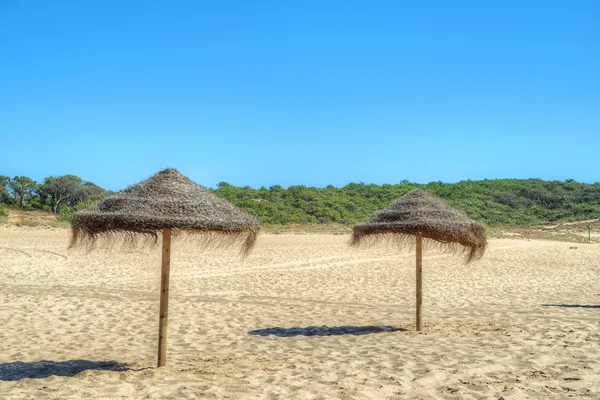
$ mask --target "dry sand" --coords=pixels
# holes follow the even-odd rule
[[[506,239],[493,239],[483,260],[465,267],[458,258],[424,249],[424,303],[425,333],[414,332],[414,253],[382,246],[357,251],[347,248],[348,235],[262,235],[254,252],[243,261],[234,252],[197,250],[192,242],[173,241],[168,367],[155,369],[161,248],[124,251],[120,249],[68,252],[68,230],[0,226],[0,399],[115,399],[170,398],[289,399],[533,398],[600,397],[600,245]]]

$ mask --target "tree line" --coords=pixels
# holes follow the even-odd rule
[[[384,208],[409,191],[418,188],[425,190],[441,198],[473,218],[491,226],[508,225],[532,225],[560,221],[573,221],[600,218],[600,183],[588,184],[576,182],[570,179],[565,181],[546,181],[539,179],[498,179],[474,181],[468,180],[455,183],[432,182],[427,184],[412,183],[406,180],[396,184],[374,184],[354,183],[338,188],[330,185],[324,188],[301,186],[291,186],[285,189],[277,185],[266,188],[234,187],[222,181],[213,192],[250,213],[257,216],[262,223],[324,223],[335,222],[349,224],[365,221],[377,210]]]
[[[445,200],[471,217],[492,226],[505,225],[531,225],[563,221],[573,221],[600,218],[600,183],[589,184],[577,182],[571,179],[564,181],[546,181],[539,179],[497,179],[474,181],[468,180],[455,183],[432,182],[425,184],[413,183],[405,180],[395,184],[377,184],[351,183],[342,187],[329,186],[322,188],[294,185],[285,189],[278,185],[256,189],[247,186],[237,187],[224,182],[209,190],[247,212],[256,216],[261,223],[277,224],[296,223],[333,223],[352,224],[365,221],[377,210],[384,208],[410,190],[421,188]],[[39,184],[24,176],[10,178],[0,175],[0,202],[8,206],[49,211],[60,214],[62,220],[69,220],[72,213],[112,193],[96,185],[73,175],[46,178]]]
[[[73,211],[87,206],[111,193],[97,185],[74,175],[52,176],[45,178],[43,182],[39,183],[26,176],[16,176],[12,178],[0,174],[0,204],[10,207],[17,207],[21,209],[33,209],[52,212],[61,215],[62,219],[69,220]]]

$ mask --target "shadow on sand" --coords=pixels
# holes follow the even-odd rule
[[[10,363],[0,363],[0,381],[16,381],[28,378],[46,378],[54,375],[71,377],[87,370],[123,371],[127,369],[126,364],[110,361],[71,360],[60,362],[43,360],[35,362],[22,362],[18,361]]]
[[[600,305],[590,305],[572,304],[542,304],[542,306],[547,307],[557,307],[576,308],[600,308]]]
[[[280,337],[309,336],[325,336],[348,335],[363,335],[376,333],[400,331],[406,331],[406,329],[389,326],[336,326],[332,327],[324,326],[319,327],[315,326],[310,326],[308,327],[299,327],[287,328],[277,327],[254,330],[248,332],[248,334],[253,335],[265,336],[274,335]]]

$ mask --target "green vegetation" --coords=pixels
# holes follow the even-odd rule
[[[302,186],[291,186],[285,189],[278,185],[265,188],[236,187],[221,181],[213,192],[242,209],[258,217],[261,223],[270,224],[340,223],[351,224],[367,220],[374,211],[385,207],[411,189],[421,188],[438,196],[475,219],[482,221],[491,226],[524,225],[534,225],[552,222],[575,221],[600,218],[600,183],[589,184],[579,183],[573,180],[561,181],[499,179],[476,181],[469,180],[451,184],[439,182],[420,184],[403,181],[395,185],[387,184],[381,185],[358,183],[352,183],[340,188],[329,186],[322,188]],[[0,205],[48,211],[58,214],[61,221],[69,221],[73,212],[86,207],[111,193],[74,175],[47,178],[40,185],[26,177],[8,177],[0,175]]]
[[[60,220],[68,221],[74,211],[83,208],[104,197],[111,193],[92,183],[73,175],[53,176],[45,178],[43,183],[38,183],[25,176],[16,176],[12,178],[0,175],[0,216],[6,216],[3,206],[12,207],[17,207],[25,210],[30,209],[34,210],[49,211],[60,215]]]
[[[578,183],[572,180],[560,181],[501,179],[477,181],[468,180],[452,184],[437,182],[418,184],[406,181],[393,185],[387,184],[383,185],[352,183],[340,188],[329,186],[325,188],[294,186],[284,189],[279,186],[258,189],[234,187],[222,181],[214,192],[244,210],[257,216],[261,223],[324,223],[335,222],[349,224],[367,220],[376,210],[383,208],[412,189],[421,188],[438,196],[475,219],[492,226],[507,225],[533,225],[559,221],[573,221],[600,218],[600,183],[590,184]]]

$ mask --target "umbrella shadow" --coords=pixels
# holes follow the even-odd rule
[[[576,308],[590,308],[592,309],[596,308],[600,308],[600,305],[592,305],[572,304],[542,304],[542,306],[547,307],[557,307]]]
[[[129,369],[126,364],[113,361],[72,360],[59,362],[46,360],[32,362],[22,362],[18,361],[9,363],[0,363],[0,381],[17,381],[29,378],[37,379],[46,378],[52,376],[63,376],[72,377],[84,371],[89,370],[122,371]]]
[[[387,332],[404,331],[407,329],[390,326],[336,326],[332,327],[324,326],[309,326],[307,327],[299,327],[287,328],[277,327],[254,330],[248,332],[249,335],[267,336],[272,335],[280,337],[311,336],[327,336],[350,335],[363,335]]]

